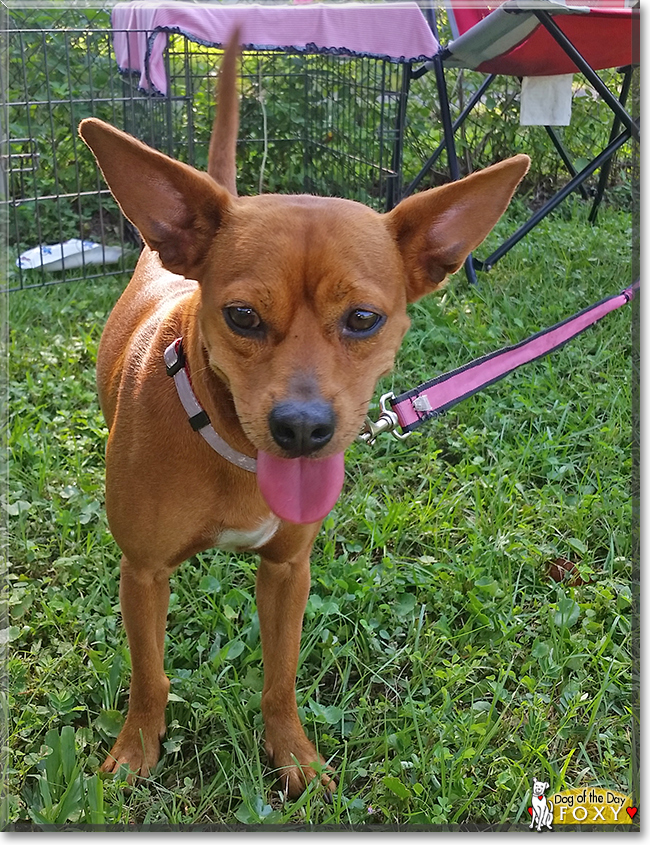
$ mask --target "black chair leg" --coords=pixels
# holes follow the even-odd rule
[[[434,58],[434,68],[439,96],[444,142],[446,147],[450,174],[452,181],[456,181],[461,177],[456,152],[454,134],[442,61],[439,56]],[[471,252],[464,264],[467,279],[470,285],[475,285],[477,281],[475,263]]]
[[[604,163],[600,171],[599,180],[596,194],[588,219],[593,225],[596,221],[598,210],[606,188],[613,162],[613,156]],[[624,76],[619,97],[619,101],[622,107],[625,107],[631,84],[633,68],[629,66],[623,70]],[[615,115],[613,122],[609,140],[610,143],[618,134],[621,122],[619,115]]]
[[[569,154],[553,127],[547,125],[545,128],[564,164],[572,178],[577,177],[577,172],[570,158]],[[578,188],[584,200],[589,201],[589,196],[583,184],[581,183]]]
[[[470,285],[477,285],[476,264],[472,254],[470,254],[465,261],[464,267],[467,279]]]
[[[461,113],[452,124],[452,136],[459,129],[495,78],[495,75],[487,75],[481,85],[473,95]],[[424,165],[418,174],[402,193],[402,199],[411,195],[421,183],[423,179],[436,162],[440,156],[445,150],[446,145],[443,137],[443,139]],[[432,68],[425,67],[412,74],[412,79],[421,76],[422,72],[426,72]]]

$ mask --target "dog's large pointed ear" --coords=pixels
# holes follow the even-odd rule
[[[400,249],[407,271],[407,300],[412,302],[438,287],[448,275],[461,267],[469,253],[483,241],[506,209],[518,184],[528,170],[530,159],[525,155],[517,155],[460,180],[407,198],[386,215],[386,221]]]
[[[206,174],[201,173],[154,150],[127,134],[95,118],[82,120],[79,129],[80,135],[93,152],[108,185],[126,217],[137,227],[148,246],[159,253],[162,264],[169,270],[193,278],[197,278],[210,245],[232,202],[229,193]]]

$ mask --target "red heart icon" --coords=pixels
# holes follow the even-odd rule
[[[532,818],[533,812],[533,811],[532,807],[528,807],[528,811]],[[628,809],[629,811],[629,808]]]
[[[638,807],[628,807],[627,806],[626,811],[631,819],[633,819],[637,812]]]

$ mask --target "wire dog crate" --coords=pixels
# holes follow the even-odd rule
[[[3,211],[9,258],[5,291],[132,270],[140,247],[139,236],[124,219],[97,170],[92,156],[77,134],[78,121],[93,114],[127,131],[159,150],[204,170],[214,114],[214,91],[221,50],[199,44],[182,35],[169,33],[163,58],[169,88],[164,96],[142,91],[137,76],[120,73],[116,60],[109,10],[60,9],[11,11],[6,16],[7,79],[3,81]],[[399,193],[403,114],[407,93],[405,65],[381,59],[332,55],[245,50],[241,66],[240,140],[238,147],[238,187],[241,194],[265,192],[303,192],[356,199],[381,210],[393,205]],[[41,245],[69,244],[71,253],[58,261],[60,246],[47,255]],[[30,249],[33,259],[19,259]]]

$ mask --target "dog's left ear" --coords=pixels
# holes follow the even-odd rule
[[[404,200],[386,216],[386,221],[400,249],[407,271],[407,300],[411,302],[436,289],[447,276],[460,268],[471,251],[485,239],[507,207],[517,186],[529,168],[530,160],[527,155],[518,155],[455,182],[417,194]]]

